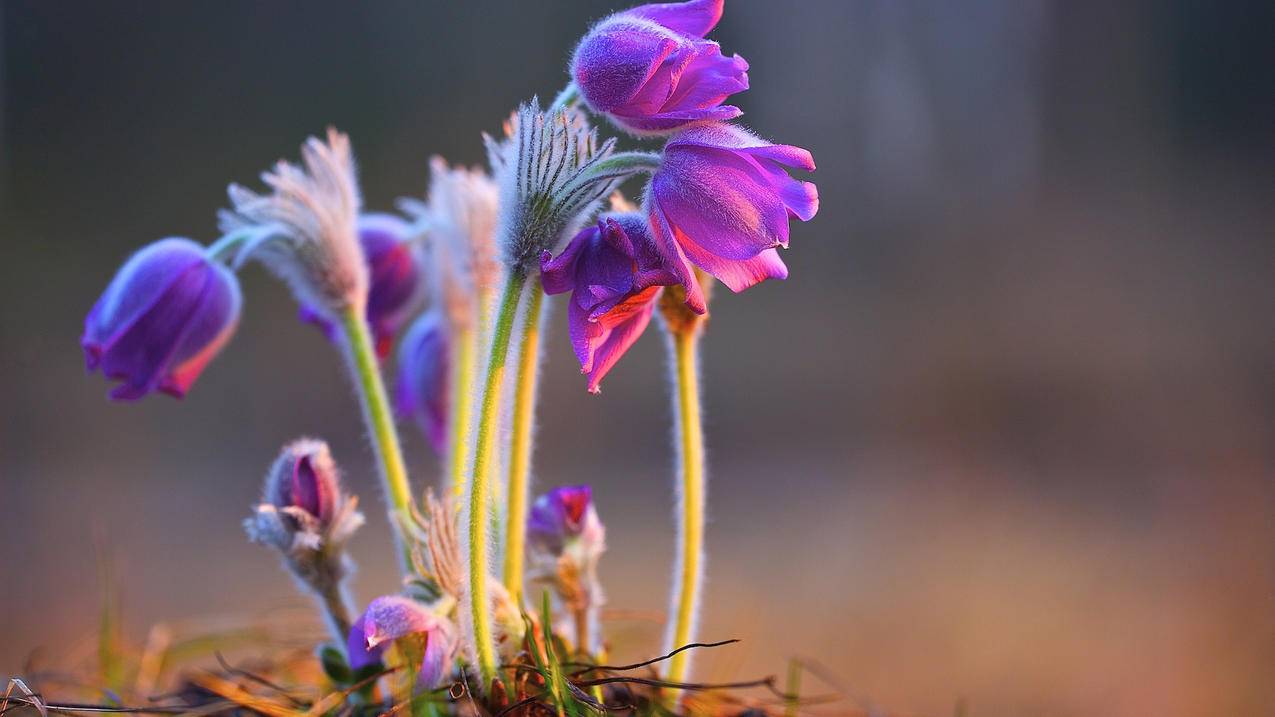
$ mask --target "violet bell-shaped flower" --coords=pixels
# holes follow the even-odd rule
[[[705,296],[691,269],[696,266],[738,292],[769,278],[786,279],[787,269],[776,249],[789,246],[789,219],[810,220],[818,211],[818,194],[814,183],[793,179],[786,171],[787,166],[813,172],[815,166],[810,151],[794,146],[771,144],[739,126],[713,122],[686,129],[669,139],[660,166],[651,179],[644,202],[657,247],[687,293],[687,304],[699,314],[705,310]]]
[[[374,213],[360,215],[357,225],[358,236],[369,274],[369,288],[365,315],[372,333],[378,357],[383,359],[389,355],[395,338],[422,298],[425,282],[420,246],[416,240],[415,231],[407,221],[393,214]],[[322,311],[304,304],[300,311],[302,319],[319,325],[330,340],[335,337],[336,327]]]
[[[207,365],[232,336],[238,322],[242,300],[238,280],[229,270],[208,256],[204,247],[185,238],[168,238],[149,245],[134,254],[117,273],[85,319],[81,343],[88,371],[100,369],[107,378],[121,382],[109,393],[113,400],[136,400],[153,391],[158,391],[182,398]]]
[[[457,652],[458,644],[457,630],[450,620],[431,611],[427,606],[406,597],[393,595],[379,597],[370,603],[361,617],[354,622],[349,633],[347,648],[351,668],[358,670],[379,662],[391,643],[401,640],[415,640],[424,641],[418,683],[427,690],[436,687],[450,674],[452,662]]]
[[[615,125],[636,135],[665,134],[692,123],[713,120],[728,120],[743,114],[737,107],[721,104],[728,96],[748,89],[747,61],[737,55],[725,57],[717,43],[703,39],[722,16],[724,0],[691,0],[687,2],[649,4],[618,12],[600,21],[584,36],[573,56],[569,71],[585,102],[595,112],[607,116]]]
[[[445,450],[449,434],[450,398],[450,344],[448,324],[439,309],[431,309],[420,316],[411,326],[400,343],[398,355],[398,372],[395,390],[395,408],[399,415],[413,420],[420,428],[433,448],[440,453]]]
[[[597,393],[602,379],[648,326],[661,285],[678,283],[679,277],[669,270],[654,245],[645,216],[637,213],[608,213],[599,218],[598,223],[579,232],[557,258],[545,253],[541,261],[541,277],[545,292],[552,295],[572,291],[567,311],[570,337],[590,392]]]

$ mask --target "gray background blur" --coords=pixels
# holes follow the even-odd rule
[[[718,298],[703,353],[711,472],[710,581],[702,637],[745,639],[701,661],[705,679],[781,672],[790,654],[820,660],[854,692],[886,710],[945,715],[963,697],[974,714],[1269,715],[1275,662],[1275,380],[1274,101],[1271,3],[832,2],[730,2],[715,38],[750,61],[752,90],[735,99],[760,134],[813,150],[823,208],[813,222],[793,226],[789,280]],[[97,619],[96,541],[115,554],[129,638],[140,639],[152,623],[199,615],[256,615],[299,602],[270,554],[245,542],[240,527],[276,447],[300,433],[327,437],[374,520],[354,542],[361,599],[392,590],[394,580],[372,467],[339,361],[315,329],[299,324],[287,293],[257,267],[245,271],[246,311],[238,334],[182,403],[156,396],[134,405],[110,405],[100,376],[85,377],[77,343],[83,316],[123,259],[140,244],[174,233],[211,241],[227,181],[246,181],[331,123],[353,135],[369,209],[424,190],[430,153],[468,164],[482,160],[479,130],[492,131],[520,98],[557,91],[575,38],[617,3],[6,2],[0,3],[3,44],[0,291],[0,673],[16,671],[38,645],[56,657],[86,640]],[[585,394],[557,311],[549,340],[536,464],[537,486],[591,481],[610,536],[603,574],[613,607],[633,611],[611,627],[621,657],[656,651],[670,554],[670,459],[662,345],[653,330],[612,373],[600,398]],[[417,484],[435,480],[435,463],[417,434],[406,440]]]

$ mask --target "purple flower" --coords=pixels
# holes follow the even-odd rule
[[[101,369],[106,378],[122,382],[109,393],[113,400],[136,400],[155,390],[182,398],[206,366],[235,332],[242,300],[238,283],[233,273],[206,256],[204,247],[185,238],[168,238],[151,244],[134,254],[118,272],[86,318],[81,342],[88,371]]]
[[[395,393],[395,407],[400,415],[414,419],[436,451],[441,453],[447,445],[450,403],[450,343],[447,331],[447,324],[440,310],[431,310],[421,315],[410,327],[399,347],[397,383]]]
[[[715,26],[722,15],[724,0],[691,0],[687,2],[648,4],[612,15],[595,25],[583,38],[572,59],[570,72],[584,99],[593,111],[605,114],[617,125],[636,134],[663,134],[695,122],[732,119],[743,113],[736,107],[720,104],[730,95],[748,89],[747,62],[738,56],[724,57],[717,43],[702,38]]]
[[[646,219],[639,213],[604,214],[596,225],[585,229],[576,235],[560,255],[552,258],[546,252],[541,259],[542,281],[546,293],[555,294],[572,291],[568,314],[571,340],[591,392],[598,393],[600,381],[641,334],[649,322],[660,286],[677,283],[679,276],[669,270],[653,243]]]
[[[644,201],[657,245],[687,291],[687,304],[697,312],[704,312],[706,297],[693,275],[693,264],[738,292],[769,278],[785,279],[788,271],[775,248],[789,246],[789,220],[794,217],[807,222],[819,209],[815,184],[790,178],[785,166],[811,171],[816,169],[810,152],[795,146],[772,144],[739,127],[719,122],[690,128],[672,137],[665,148],[661,165],[653,176]]]
[[[432,612],[425,606],[413,600],[399,596],[382,596],[372,601],[363,614],[351,627],[347,646],[350,665],[355,671],[379,662],[389,642],[415,636],[424,640],[424,653],[418,681],[427,688],[434,688],[449,674],[451,661],[457,648],[456,629],[448,619]]]
[[[343,544],[363,522],[363,517],[357,510],[357,499],[343,492],[338,470],[326,443],[320,440],[301,438],[285,446],[267,473],[261,502],[245,522],[245,529],[253,541],[274,546],[285,554],[308,565],[315,556],[310,553]]]
[[[406,221],[392,214],[364,214],[358,218],[358,236],[368,270],[370,284],[365,315],[374,337],[378,356],[383,359],[389,355],[396,335],[422,296],[422,270],[418,251],[412,239],[412,229]],[[303,305],[300,314],[303,320],[319,325],[330,340],[336,336],[336,327],[322,312],[308,305]]]
[[[532,547],[555,556],[560,555],[572,544],[581,544],[587,546],[586,553],[599,555],[604,547],[605,530],[596,512],[592,499],[591,488],[587,485],[558,487],[536,500],[531,509],[527,527],[529,543]]]

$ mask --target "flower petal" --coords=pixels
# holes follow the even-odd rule
[[[681,3],[655,3],[638,6],[622,12],[621,15],[640,17],[657,23],[671,30],[690,37],[702,38],[719,22],[724,10],[724,0],[689,0]]]

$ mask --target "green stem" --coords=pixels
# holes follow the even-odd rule
[[[468,461],[469,434],[472,415],[472,398],[475,375],[475,361],[477,350],[477,333],[471,325],[459,329],[451,347],[451,384],[450,447],[450,472],[453,494],[458,501],[464,496],[466,484],[466,468]]]
[[[538,276],[530,281],[530,295],[524,312],[518,360],[518,370],[512,418],[512,432],[507,484],[507,502],[503,577],[505,586],[517,604],[521,604],[523,585],[525,541],[531,451],[539,360],[539,348],[542,318],[543,293]]]
[[[680,488],[678,492],[680,508],[678,519],[679,554],[671,598],[674,621],[670,634],[670,650],[693,642],[695,621],[699,606],[702,569],[705,505],[705,481],[703,439],[697,365],[698,330],[694,328],[671,331],[670,342],[673,356],[678,434],[680,446]],[[689,650],[674,655],[669,662],[667,680],[674,682],[685,682],[690,669]]]
[[[499,428],[502,392],[507,355],[515,316],[527,275],[514,269],[507,276],[494,326],[479,419],[470,488],[469,525],[469,576],[473,637],[478,659],[482,689],[486,691],[497,676],[490,605],[487,582],[489,574],[488,545],[491,470]]]
[[[410,545],[405,536],[404,529],[410,519],[412,500],[410,487],[399,441],[369,330],[360,307],[348,307],[340,313],[349,368],[360,400],[365,422],[379,467],[386,499],[389,505],[389,516],[402,571],[406,576],[412,572]]]

